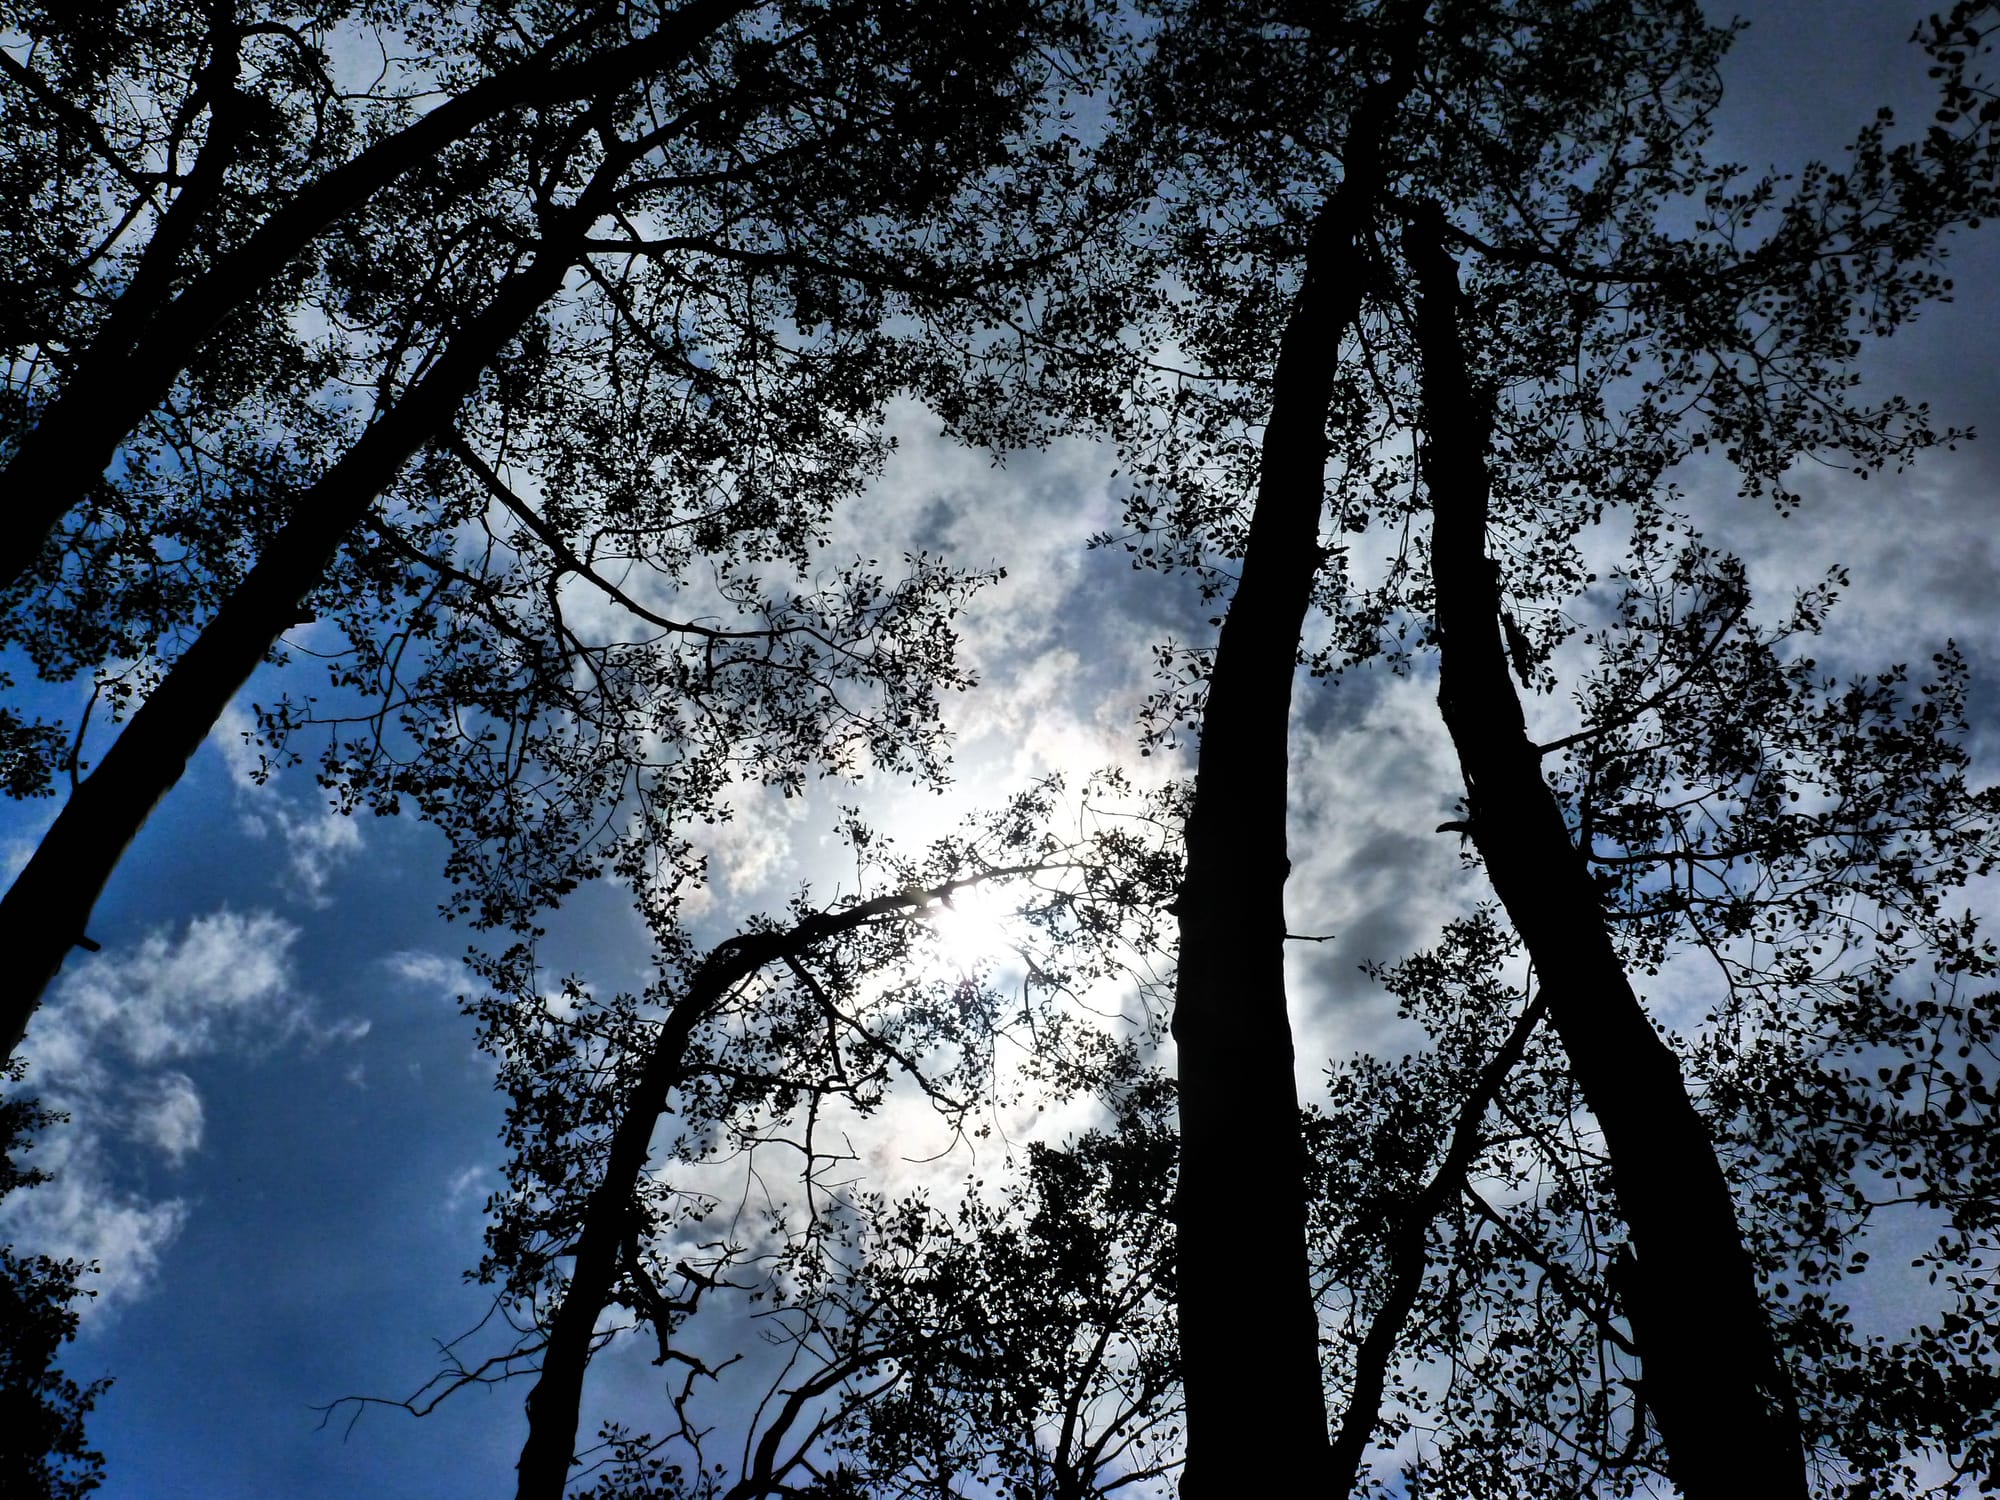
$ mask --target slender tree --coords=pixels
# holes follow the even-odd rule
[[[1586,581],[1574,538],[1610,505],[1638,503],[1684,455],[1721,437],[1752,489],[1774,488],[1801,449],[1842,448],[1864,467],[1897,461],[1937,439],[1923,412],[1896,401],[1865,411],[1844,399],[1857,324],[1889,329],[1944,285],[1931,259],[1940,234],[1985,212],[1993,190],[1991,126],[1960,109],[1918,141],[1890,148],[1882,120],[1863,134],[1847,173],[1814,168],[1788,202],[1768,180],[1743,187],[1700,155],[1715,96],[1713,66],[1729,39],[1688,5],[1442,5],[1326,15],[1174,9],[1154,63],[1153,126],[1184,165],[1162,225],[1190,297],[1170,307],[1167,341],[1196,364],[1165,372],[1152,435],[1126,441],[1140,483],[1126,543],[1141,564],[1191,567],[1229,605],[1216,646],[1172,661],[1190,693],[1162,695],[1163,715],[1199,723],[1202,741],[1184,910],[1182,1110],[1187,1136],[1181,1207],[1192,1485],[1205,1484],[1204,1435],[1242,1432],[1254,1417],[1212,1427],[1200,1384],[1228,1385],[1242,1364],[1194,1332],[1203,1323],[1244,1335],[1197,1273],[1219,1260],[1194,1227],[1226,1225],[1237,1176],[1202,1170],[1201,1125],[1217,1041],[1192,1032],[1194,996],[1210,992],[1270,1084],[1290,1074],[1281,989],[1284,729],[1308,595],[1327,606],[1335,628],[1308,661],[1324,673],[1380,653],[1407,665],[1413,617],[1423,645],[1451,638],[1447,609],[1475,609],[1493,633]],[[1731,1492],[1742,1463],[1788,1493],[1804,1487],[1800,1439],[1724,1182],[1672,1060],[1624,981],[1593,895],[1528,747],[1515,767],[1548,815],[1536,850],[1510,844],[1508,858],[1566,861],[1582,928],[1529,937],[1538,966],[1592,950],[1611,989],[1547,977],[1549,1003],[1589,1097],[1615,1112],[1650,1097],[1676,1128],[1612,1134],[1621,1193],[1664,1195],[1678,1181],[1706,1185],[1669,1225],[1658,1204],[1631,1206],[1633,1237],[1673,1237],[1633,1287],[1654,1411],[1691,1493]],[[1429,556],[1409,543],[1438,484],[1416,485],[1406,441],[1420,403],[1436,425],[1474,420],[1469,410],[1423,399],[1435,365],[1397,226],[1432,201],[1444,205],[1443,241],[1478,253],[1506,326],[1483,322],[1485,378],[1512,384],[1501,434],[1508,477],[1488,527],[1505,526],[1510,546],[1498,577],[1433,528]],[[1325,208],[1380,176],[1372,219],[1342,231],[1358,245],[1351,321],[1314,322]],[[1231,1115],[1229,1149],[1252,1160],[1295,1160],[1288,1109]],[[1320,1397],[1296,1351],[1274,1362],[1285,1394],[1257,1393],[1287,1431],[1311,1433],[1305,1412]],[[1704,1325],[1721,1287],[1745,1343],[1742,1359],[1696,1360],[1672,1347]],[[1371,132],[1362,80],[1391,78],[1403,27],[1415,48],[1404,106]],[[1385,580],[1354,577],[1346,538],[1382,520],[1403,537]],[[1691,239],[1658,229],[1661,205],[1693,200],[1705,215]],[[1461,740],[1509,732],[1460,704],[1452,730]],[[1266,1445],[1295,1473],[1319,1440],[1296,1435]],[[1717,1412],[1759,1453],[1723,1465]],[[1227,760],[1247,721],[1262,725],[1261,762]],[[1939,33],[1947,95],[1963,84],[1965,54]],[[1239,807],[1221,843],[1202,834],[1206,805]],[[1433,442],[1426,463],[1475,462],[1464,443]],[[1238,649],[1256,620],[1274,621],[1251,660]],[[1538,643],[1521,631],[1514,658],[1532,672]],[[1271,1183],[1288,1224],[1297,1189]],[[1282,470],[1305,484],[1282,494],[1272,477]],[[1230,916],[1203,934],[1207,903]]]
[[[1175,331],[1213,360],[1222,385],[1175,398],[1212,432],[1231,418],[1257,421],[1255,497],[1247,522],[1220,520],[1220,547],[1241,560],[1215,650],[1202,663],[1201,751],[1191,820],[1175,1030],[1182,1054],[1181,1310],[1190,1428],[1188,1494],[1199,1495],[1242,1461],[1234,1434],[1260,1431],[1255,1460],[1270,1478],[1325,1470],[1327,1433],[1317,1325],[1305,1279],[1303,1177],[1283,976],[1286,774],[1292,682],[1302,627],[1321,575],[1329,428],[1359,415],[1360,383],[1347,367],[1379,262],[1376,233],[1410,176],[1489,150],[1493,135],[1512,126],[1557,139],[1596,103],[1554,60],[1599,39],[1603,16],[1571,21],[1591,42],[1558,25],[1536,31],[1526,55],[1502,61],[1491,55],[1498,10],[1410,5],[1321,20],[1276,16],[1266,62],[1298,82],[1281,103],[1301,116],[1294,134],[1322,180],[1338,181],[1312,209],[1294,191],[1298,164],[1265,154],[1266,121],[1237,94],[1245,75],[1212,69],[1251,18],[1178,11],[1161,53],[1158,114],[1191,137],[1220,135],[1229,169],[1270,194],[1261,204],[1233,205],[1245,181],[1227,173],[1203,181],[1177,219],[1179,263],[1198,292],[1230,287],[1244,311],[1210,318],[1194,303]],[[1231,1263],[1229,1203],[1242,1188],[1247,1161],[1280,1226],[1270,1247],[1285,1305],[1271,1336],[1258,1328],[1258,1364],[1278,1373],[1256,1385],[1241,1380],[1251,1334],[1225,1284],[1204,1282],[1203,1269]],[[1457,139],[1437,140],[1424,127],[1431,101],[1446,88],[1498,92],[1507,61],[1508,83],[1529,89],[1545,113],[1503,123],[1475,116]],[[1176,462],[1171,448],[1142,460],[1142,473],[1167,480],[1135,507],[1141,533],[1163,530],[1166,559],[1213,524],[1196,489],[1170,498]],[[1274,306],[1258,278],[1293,255],[1297,269],[1268,381],[1251,375],[1250,319]],[[1363,463],[1375,434],[1357,429],[1339,436],[1350,463]],[[1286,1352],[1274,1360],[1263,1349],[1272,1336]],[[1620,50],[1640,72],[1656,64]],[[1337,531],[1359,523],[1344,512]]]
[[[1432,515],[1431,576],[1436,602],[1441,707],[1465,772],[1469,831],[1496,891],[1531,956],[1548,1008],[1611,1155],[1618,1200],[1636,1250],[1624,1297],[1676,1483],[1690,1495],[1718,1495],[1746,1483],[1763,1493],[1805,1495],[1805,1472],[1791,1382],[1775,1350],[1727,1182],[1674,1057],[1632,990],[1609,930],[1597,885],[1577,850],[1562,809],[1542,779],[1540,749],[1528,734],[1509,668],[1494,564],[1487,555],[1489,398],[1473,384],[1460,331],[1457,270],[1442,246],[1441,215],[1418,213],[1405,238],[1417,281],[1426,440],[1422,470]]]
[[[1191,1443],[1182,1492],[1192,1500],[1245,1480],[1274,1483],[1325,1468],[1327,1423],[1320,1374],[1318,1327],[1306,1273],[1304,1170],[1283,975],[1286,787],[1293,662],[1317,567],[1327,416],[1342,345],[1353,329],[1366,279],[1365,229],[1379,211],[1388,131],[1414,81],[1418,7],[1388,37],[1380,73],[1356,108],[1344,154],[1348,169],[1315,218],[1274,371],[1275,399],[1262,441],[1255,506],[1244,542],[1242,571],[1211,665],[1193,802],[1189,813],[1187,874],[1178,903],[1180,938],[1173,1031],[1179,1054],[1182,1157],[1178,1182],[1180,1322]],[[1273,1287],[1254,1332],[1235,1303],[1236,1287],[1219,1269],[1236,1263],[1235,1226],[1221,1205],[1241,1195],[1268,1206],[1272,1224],[1257,1253],[1271,1265]],[[1259,1434],[1247,1455],[1226,1435]],[[1253,1349],[1263,1379],[1245,1380]]]
[[[571,1477],[588,1365],[613,1337],[648,1329],[664,1365],[709,1381],[727,1366],[703,1350],[701,1307],[749,1291],[775,1300],[794,1350],[780,1419],[746,1445],[736,1495],[769,1494],[855,1436],[856,1414],[879,1396],[927,1379],[972,1400],[961,1383],[978,1377],[989,1401],[1027,1351],[954,1349],[933,1324],[955,1289],[947,1267],[896,1254],[896,1271],[876,1253],[909,1233],[945,1245],[921,1203],[896,1209],[846,1180],[847,1149],[834,1143],[903,1088],[921,1096],[956,1138],[988,1136],[982,1117],[1032,1082],[1056,1095],[1101,1090],[1162,1102],[1128,1038],[1113,1039],[1074,1005],[1074,994],[1111,970],[1157,958],[1178,830],[1158,802],[1133,801],[1115,820],[1091,809],[1131,798],[1112,777],[1086,789],[1078,834],[1057,833],[1058,787],[1045,784],[909,860],[853,820],[844,831],[884,894],[814,911],[802,895],[785,922],[755,924],[705,953],[661,921],[662,978],[645,994],[598,999],[572,981],[559,1008],[548,1005],[526,948],[492,961],[478,1015],[509,1095],[509,1189],[498,1197],[481,1279],[499,1284],[501,1307],[530,1310],[518,1340],[474,1364],[456,1363],[404,1405],[421,1413],[462,1385],[533,1372],[518,1492],[558,1498]],[[1003,994],[999,972],[945,972],[927,915],[982,895],[1018,904],[1026,970],[1018,995]],[[756,1175],[769,1181],[772,1156],[797,1156],[802,1201],[768,1203],[762,1230],[742,1221],[696,1229],[718,1214],[713,1188],[761,1149]],[[1100,1306],[1090,1332],[1104,1346],[1082,1373],[1062,1366],[1077,1330],[1045,1329],[1049,1380],[1076,1378],[1075,1392],[1109,1392],[1127,1371],[1109,1347],[1138,1336]],[[1062,1465],[1077,1486],[1132,1446],[1078,1410]],[[675,1424],[656,1440],[624,1437],[630,1468],[662,1447],[699,1450],[702,1425],[686,1389],[673,1398]],[[1154,1275],[1119,1264],[1103,1246],[1095,1274],[1123,1279],[1097,1295],[1165,1316]],[[870,1440],[884,1476],[921,1462],[894,1433],[922,1446],[927,1429],[884,1416]],[[1153,1427],[1168,1383],[1155,1355],[1134,1413]],[[1035,1455],[1012,1434],[979,1463],[1020,1463]],[[1162,1206],[1133,1189],[1129,1212],[1158,1218]],[[1053,1395],[1025,1385],[1014,1396],[1028,1412]],[[618,1309],[632,1321],[607,1337],[603,1320]],[[946,1444],[980,1443],[976,1424]]]
[[[980,1487],[1034,1500],[1171,1494],[1179,1463],[1179,1402],[1171,1300],[1173,1235],[1165,1210],[1172,1188],[1171,1085],[1128,1052],[1106,1056],[1099,1067],[1110,1122],[1061,1142],[1033,1142],[1002,1171],[999,1192],[981,1190],[949,1212],[920,1194],[893,1201],[857,1192],[836,1260],[800,1271],[796,1288],[765,1320],[765,1338],[785,1351],[785,1367],[762,1402],[740,1459],[697,1466],[691,1455],[726,1451],[714,1436],[680,1431],[670,1445],[625,1428],[607,1429],[609,1469],[583,1492],[596,1500],[634,1500],[670,1487],[701,1466],[719,1495],[906,1496],[913,1500]]]

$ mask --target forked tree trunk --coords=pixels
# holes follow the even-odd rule
[[[1633,1261],[1623,1301],[1643,1365],[1641,1389],[1665,1444],[1671,1478],[1691,1500],[1806,1496],[1804,1459],[1791,1383],[1775,1348],[1724,1175],[1673,1054],[1650,1022],[1617,956],[1596,887],[1543,774],[1511,677],[1502,636],[1496,572],[1485,552],[1489,497],[1490,398],[1473,386],[1462,339],[1457,267],[1443,246],[1443,215],[1434,208],[1411,217],[1404,239],[1417,282],[1425,434],[1423,473],[1432,508],[1432,560],[1442,713],[1462,763],[1472,835],[1496,892],[1525,944],[1581,1090],[1604,1135],[1617,1203],[1629,1229]]]
[[[1300,634],[1319,566],[1328,412],[1342,344],[1358,315],[1367,268],[1363,235],[1376,214],[1383,140],[1409,86],[1416,32],[1405,28],[1391,74],[1365,91],[1347,142],[1344,180],[1320,210],[1277,359],[1255,502],[1237,583],[1212,657],[1179,903],[1179,953],[1173,1031],[1177,1042],[1181,1139],[1178,1195],[1179,1321],[1187,1437],[1183,1500],[1253,1493],[1284,1493],[1320,1482],[1328,1459],[1327,1417],[1306,1242],[1307,1157],[1301,1134],[1284,976],[1289,719]]]

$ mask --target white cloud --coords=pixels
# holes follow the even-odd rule
[[[108,1164],[100,1139],[84,1125],[56,1126],[37,1144],[35,1165],[52,1178],[31,1189],[15,1193],[0,1208],[0,1237],[14,1242],[23,1253],[39,1253],[96,1264],[99,1269],[83,1281],[98,1297],[74,1304],[84,1321],[142,1295],[153,1279],[160,1260],[186,1223],[191,1207],[181,1197],[156,1202],[110,1187]]]
[[[233,701],[225,708],[207,742],[221,755],[230,773],[232,781],[240,788],[255,790],[261,762],[259,752],[253,743],[256,727],[252,716]]]
[[[162,931],[151,932],[134,950],[96,955],[66,971],[30,1031],[26,1049],[33,1079],[48,1080],[42,1087],[88,1076],[111,1054],[142,1068],[215,1050],[223,1036],[253,1031],[268,1039],[288,1036],[306,1025],[307,1008],[292,992],[290,952],[298,929],[269,912],[238,913],[225,910],[194,919],[177,942]]]
[[[286,847],[286,874],[280,885],[289,895],[311,909],[323,909],[333,903],[326,890],[335,874],[359,853],[364,843],[358,822],[326,806],[303,808],[294,805],[275,784],[259,785],[260,754],[253,742],[256,726],[250,715],[233,702],[224,712],[210,741],[222,756],[235,786],[241,832],[254,839],[275,835]]]
[[[1326,1061],[1360,1049],[1409,1046],[1388,995],[1358,971],[1364,962],[1394,962],[1435,941],[1444,924],[1490,894],[1481,877],[1462,868],[1457,838],[1433,831],[1449,816],[1463,785],[1455,754],[1436,709],[1432,679],[1382,677],[1357,721],[1313,729],[1300,718],[1324,707],[1306,695],[1343,689],[1304,689],[1292,727],[1290,815],[1287,834],[1292,870],[1285,895],[1289,930],[1330,941],[1289,945],[1287,971],[1302,1097],[1317,1097]]]
[[[789,864],[791,853],[808,810],[807,798],[777,796],[759,785],[731,787],[723,799],[728,815],[724,820],[699,830],[698,845],[709,856],[711,871],[718,871],[732,897],[747,897],[772,885]]]
[[[205,1122],[203,1103],[191,1078],[176,1070],[153,1079],[142,1089],[131,1113],[129,1132],[136,1141],[153,1146],[170,1164],[177,1166],[201,1145]]]
[[[273,811],[287,845],[287,864],[290,893],[310,907],[321,910],[333,903],[325,889],[336,871],[361,850],[363,842],[358,823],[353,818],[324,808],[316,815],[301,815],[279,804]]]
[[[419,950],[403,950],[387,955],[383,962],[395,976],[418,986],[435,990],[448,998],[454,998],[465,985],[466,977],[459,963],[437,954]]]
[[[442,1206],[443,1212],[449,1216],[460,1214],[470,1208],[482,1208],[486,1197],[485,1186],[489,1171],[484,1165],[469,1165],[453,1174],[446,1185]]]
[[[368,1018],[351,1016],[338,1018],[329,1022],[323,1022],[309,1012],[303,1019],[310,1049],[315,1049],[338,1044],[351,1044],[368,1035],[373,1024]]]
[[[196,1080],[181,1066],[228,1051],[261,1051],[294,1039],[312,1047],[353,1040],[366,1032],[367,1022],[349,1017],[324,1022],[299,987],[291,955],[299,931],[268,911],[241,914],[225,910],[195,919],[177,938],[158,930],[130,949],[93,954],[64,971],[36,1016],[22,1050],[29,1066],[24,1088],[71,1120],[51,1127],[36,1143],[35,1163],[53,1179],[0,1203],[0,1234],[28,1253],[41,1252],[100,1264],[89,1283],[101,1296],[87,1307],[100,1310],[144,1294],[164,1254],[194,1211],[183,1197],[154,1198],[121,1184],[149,1159],[176,1168],[202,1148],[206,1114]]]

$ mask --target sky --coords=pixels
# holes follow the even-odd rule
[[[31,1086],[75,1119],[45,1136],[34,1159],[58,1179],[9,1205],[6,1228],[18,1245],[99,1260],[98,1294],[64,1363],[75,1378],[116,1377],[89,1430],[107,1456],[109,1500],[299,1496],[450,1497],[506,1493],[522,1433],[523,1384],[462,1391],[420,1421],[394,1408],[325,1413],[342,1396],[405,1397],[439,1368],[438,1346],[479,1323],[488,1297],[461,1277],[480,1258],[484,1196],[498,1184],[502,1103],[456,998],[470,987],[457,961],[473,935],[440,920],[442,840],[412,819],[348,820],[327,812],[308,774],[255,786],[238,739],[215,736],[128,854],[90,926],[103,952],[73,957],[30,1031]],[[832,828],[837,802],[860,800],[884,828],[916,839],[1040,774],[1124,763],[1154,777],[1176,768],[1136,761],[1134,715],[1151,682],[1146,644],[1164,634],[1202,639],[1204,613],[1184,588],[1082,544],[1119,517],[1109,452],[1078,441],[995,463],[940,440],[929,414],[905,404],[890,416],[901,446],[878,485],[841,516],[830,552],[928,547],[967,565],[1004,564],[1009,577],[974,602],[965,642],[982,684],[952,703],[957,779],[941,796],[870,780],[856,789],[815,783],[801,800],[745,791],[732,821],[709,835],[716,874],[706,921],[717,938],[807,881],[830,894],[844,871]],[[2000,764],[2000,613],[1994,609],[2000,243],[1991,232],[1958,245],[1956,299],[1869,356],[1870,380],[1933,402],[1944,420],[1996,430],[1903,476],[1807,478],[1805,509],[1791,520],[1723,495],[1693,495],[1713,537],[1742,554],[1766,599],[1845,562],[1854,584],[1819,653],[1833,669],[1923,659],[1949,635],[1974,668],[1974,779],[1989,782]],[[1302,687],[1294,713],[1291,930],[1337,936],[1293,954],[1292,1001],[1302,1090],[1314,1091],[1328,1057],[1396,1040],[1393,1006],[1357,969],[1415,949],[1480,892],[1435,824],[1452,815],[1459,779],[1425,680],[1362,673],[1334,688]],[[1830,155],[1875,106],[1922,90],[1921,57],[1903,43],[1922,6],[1776,0],[1757,7],[1731,61],[1717,152],[1756,166]],[[649,963],[641,929],[614,890],[585,890],[553,923],[549,954],[605,990],[634,984]],[[661,1377],[624,1354],[595,1369],[586,1416],[643,1411]],[[53,812],[49,804],[0,805],[0,859],[17,868]],[[888,1160],[923,1154],[912,1116],[892,1113]],[[993,1165],[954,1157],[928,1169],[941,1180]]]

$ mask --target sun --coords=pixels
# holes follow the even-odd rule
[[[1012,951],[1014,943],[1008,929],[1008,919],[1015,915],[1005,893],[991,884],[962,888],[924,913],[933,926],[937,953],[944,964],[965,974],[990,967]]]

